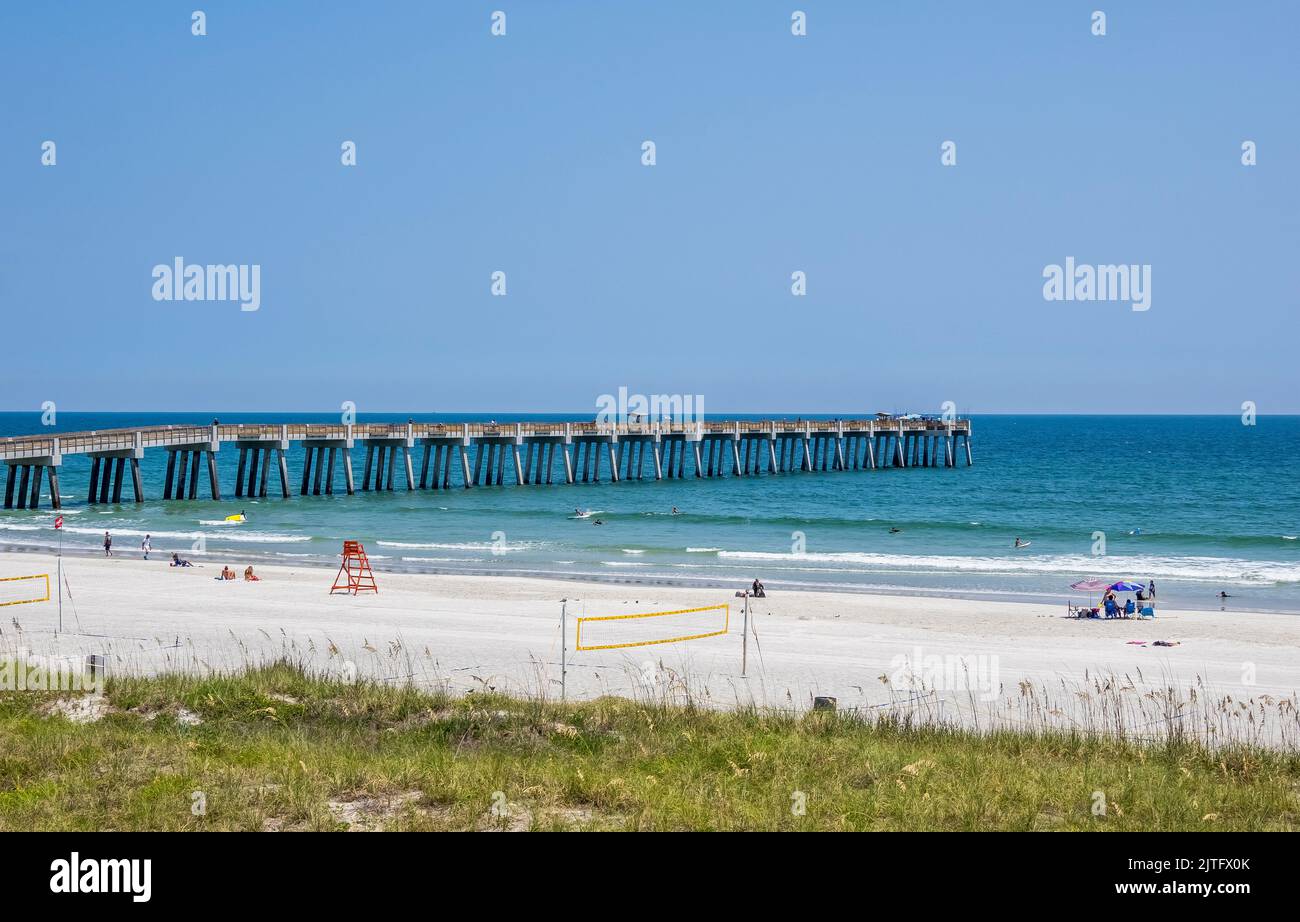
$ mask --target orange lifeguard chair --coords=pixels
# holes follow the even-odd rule
[[[343,561],[330,591],[330,595],[340,590],[354,595],[363,591],[379,592],[363,546],[359,541],[344,541]]]

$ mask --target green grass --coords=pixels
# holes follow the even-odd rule
[[[874,724],[823,712],[802,715],[669,707],[611,698],[568,705],[477,694],[459,698],[407,688],[316,679],[287,664],[213,677],[170,676],[110,680],[105,694],[110,709],[98,722],[77,724],[48,712],[53,694],[11,693],[0,696],[0,830],[219,830],[384,828],[388,829],[869,830],[1291,830],[1300,825],[1300,755],[1245,746],[1212,751],[1185,742],[1152,746],[1056,733],[992,733]],[[193,792],[201,792],[207,812],[195,815]],[[797,792],[803,793],[807,811],[796,815]],[[187,726],[182,708],[203,721]]]

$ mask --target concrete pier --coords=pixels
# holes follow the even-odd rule
[[[60,509],[59,472],[67,454],[89,459],[88,504],[121,503],[128,470],[133,502],[145,502],[140,463],[150,450],[167,452],[162,500],[198,500],[202,473],[206,470],[208,499],[222,499],[216,458],[224,443],[237,451],[234,497],[266,497],[274,475],[282,499],[291,496],[287,454],[296,443],[303,449],[299,496],[331,496],[341,488],[349,495],[355,494],[353,452],[362,449],[361,491],[392,491],[401,483],[407,491],[514,485],[521,486],[697,478],[776,476],[918,467],[957,467],[961,458],[973,465],[969,419],[879,417],[859,420],[746,420],[693,423],[647,422],[625,423],[409,423],[162,426],[0,439],[0,459],[5,465],[5,509],[36,509],[48,481],[52,508]]]

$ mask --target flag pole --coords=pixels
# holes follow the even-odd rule
[[[567,598],[562,600],[562,612],[561,631],[562,653],[561,699],[563,704],[566,698],[567,658]]]

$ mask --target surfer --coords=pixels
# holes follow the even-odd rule
[[[1028,546],[1029,542],[1023,542],[1020,537],[1016,537],[1014,547],[1018,549],[1024,547]]]
[[[889,533],[892,534],[900,533],[902,530],[896,527],[892,527],[889,529]]]
[[[596,519],[593,523],[594,525],[599,526],[604,524],[602,520],[598,519]]]
[[[1220,591],[1217,598],[1224,599],[1231,597],[1226,591]]]
[[[675,506],[673,506],[671,512],[672,515],[678,515],[680,514],[678,508]]]

